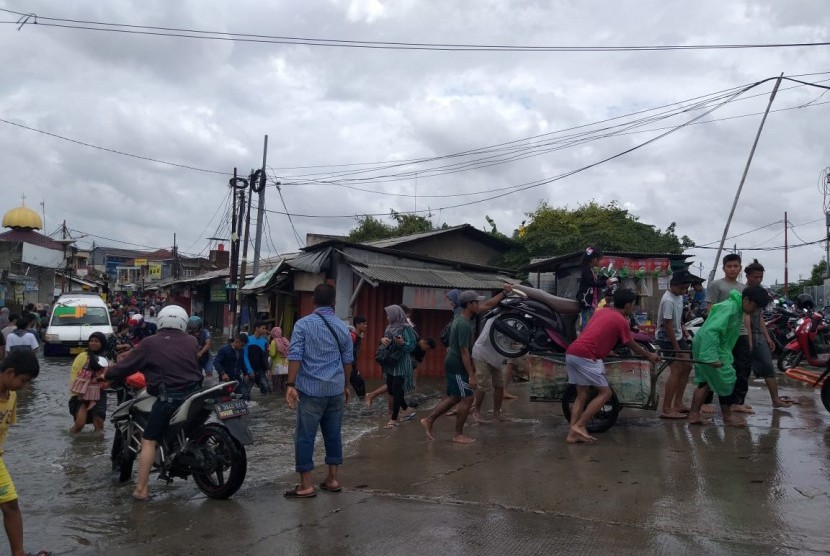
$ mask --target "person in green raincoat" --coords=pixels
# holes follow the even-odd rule
[[[713,422],[701,416],[701,407],[711,390],[718,394],[724,424],[731,426],[745,426],[746,420],[732,413],[730,406],[734,403],[733,393],[736,377],[733,361],[732,351],[738,339],[744,314],[753,314],[768,304],[769,297],[767,292],[762,286],[748,286],[742,291],[732,290],[726,300],[713,306],[705,322],[693,339],[692,346],[693,359],[695,360],[695,381],[698,386],[694,393],[688,423],[705,425]]]

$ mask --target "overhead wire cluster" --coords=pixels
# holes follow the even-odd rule
[[[18,17],[13,21],[4,21],[0,23],[17,25],[18,31],[28,24],[33,27],[45,27],[163,37],[283,45],[299,45],[316,47],[384,50],[483,52],[555,53],[630,52],[706,50],[767,49],[829,46],[830,42],[822,41],[814,42],[704,44],[624,45],[597,46],[583,45],[523,45],[413,42],[333,39],[310,37],[241,33],[174,27],[168,27],[52,17],[0,8],[0,11]]]

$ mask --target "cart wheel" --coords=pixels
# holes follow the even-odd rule
[[[821,399],[824,406],[827,411],[830,412],[830,377],[827,377],[822,387],[821,392]]]
[[[601,408],[587,424],[587,430],[592,433],[597,433],[606,431],[612,427],[615,423],[621,410],[621,406],[616,393],[612,391],[612,396],[608,402]],[[575,385],[569,384],[562,397],[562,408],[565,418],[569,423],[572,413],[571,409],[576,399],[576,394],[577,390]],[[589,401],[596,397],[599,392],[592,386],[589,395]]]

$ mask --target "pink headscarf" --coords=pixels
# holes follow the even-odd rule
[[[274,327],[271,331],[271,336],[273,340],[276,344],[277,349],[282,355],[287,356],[289,349],[289,340],[282,336],[282,331],[280,327]]]

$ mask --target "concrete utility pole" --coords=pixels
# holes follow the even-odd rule
[[[259,274],[260,255],[261,249],[261,243],[263,228],[264,209],[265,201],[266,169],[266,163],[268,143],[268,135],[264,135],[264,141],[263,158],[260,177],[260,186],[258,202],[257,220],[254,250],[253,268],[252,272],[255,277]]]
[[[781,73],[775,84],[771,94],[764,114],[761,121],[741,178],[723,233],[716,255],[714,264],[708,278],[709,284],[714,281],[716,270],[719,266],[720,262],[720,258],[726,238],[736,206],[744,184],[767,117],[781,82],[783,77],[783,73]]]

